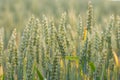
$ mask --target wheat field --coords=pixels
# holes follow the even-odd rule
[[[66,0],[60,0],[62,1],[55,0],[51,0],[51,2],[48,0],[43,1],[43,0],[39,4],[39,0],[30,1],[24,0],[26,1],[17,0],[19,1],[11,0],[12,1],[6,0],[1,0],[2,4],[3,3],[7,5],[0,4],[0,18],[0,58],[0,80],[120,80],[120,58],[119,60],[120,54],[120,12],[118,3],[120,3],[120,1],[116,2],[109,1],[105,0],[105,3],[103,0],[99,2],[100,1],[86,1],[88,0],[82,1],[76,0],[75,2],[71,0],[70,1]],[[80,9],[82,11],[76,11]]]

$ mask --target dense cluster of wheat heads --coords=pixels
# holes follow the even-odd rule
[[[31,17],[28,22],[21,36],[20,40],[18,39],[18,35],[16,29],[14,29],[9,40],[7,47],[7,49],[4,49],[3,35],[4,33],[3,29],[0,30],[0,79],[3,80],[119,80],[120,78],[120,65],[119,61],[120,51],[120,17],[118,16],[110,16],[110,18],[107,23],[104,27],[100,27],[96,24],[95,19],[93,12],[93,8],[91,3],[88,4],[88,9],[87,18],[84,26],[82,18],[79,14],[76,24],[77,25],[73,28],[69,22],[66,13],[61,14],[61,18],[57,24],[55,23],[54,18],[48,18],[44,15],[42,19],[35,18],[34,16]]]

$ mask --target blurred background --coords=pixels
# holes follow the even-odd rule
[[[13,29],[14,28],[16,27],[18,32],[21,34],[24,28],[27,23],[26,23],[31,16],[34,15],[35,17],[42,18],[42,16],[43,14],[47,16],[48,17],[54,17],[54,19],[59,20],[60,17],[63,12],[66,12],[72,23],[76,22],[77,19],[79,14],[84,18],[86,18],[87,15],[88,3],[89,0],[0,0],[0,27],[4,27],[5,37],[4,39],[7,45],[7,40],[9,39],[9,35],[10,36]],[[96,18],[96,22],[99,24],[104,23],[101,21],[103,21],[108,18],[111,14],[118,15],[120,15],[117,13],[120,13],[120,1],[104,0],[91,0],[93,5],[94,13],[94,17]]]

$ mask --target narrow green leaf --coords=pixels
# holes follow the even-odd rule
[[[105,69],[105,65],[103,65],[102,68],[102,72],[100,78],[100,80],[103,80]]]
[[[75,56],[66,56],[65,59],[78,61],[79,59],[79,57]]]
[[[90,62],[89,65],[92,71],[94,72],[95,70],[95,66],[93,62]]]
[[[39,78],[39,80],[44,80],[44,78],[40,71],[38,70],[39,69],[35,67],[37,73]]]

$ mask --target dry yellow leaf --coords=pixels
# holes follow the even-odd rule
[[[63,69],[64,65],[63,60],[60,60],[61,69],[62,67]]]
[[[86,41],[87,35],[87,27],[84,27],[84,32],[83,37],[83,41]]]
[[[116,66],[119,66],[119,60],[117,54],[113,51],[114,58],[115,60]]]
[[[3,69],[1,65],[0,67],[0,76],[4,75],[3,74]]]

